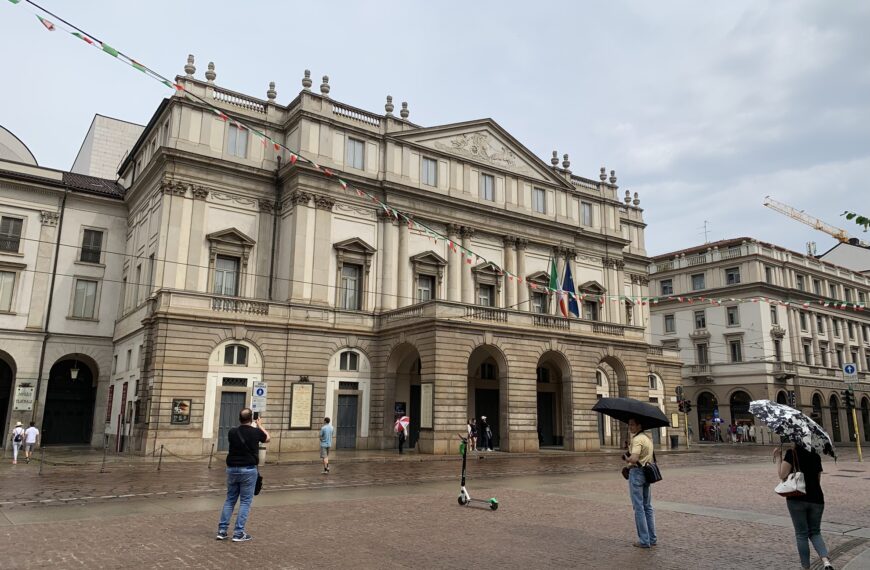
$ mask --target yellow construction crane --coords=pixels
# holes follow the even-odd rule
[[[786,204],[777,201],[766,195],[764,202],[765,206],[790,217],[818,230],[828,234],[842,243],[849,243],[849,236],[846,231],[828,224],[815,217],[798,210]]]

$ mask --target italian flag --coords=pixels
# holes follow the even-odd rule
[[[551,258],[550,263],[549,289],[558,294],[559,309],[564,317],[568,317],[567,302],[563,293],[559,287],[558,282],[558,275],[556,262],[554,258]]]

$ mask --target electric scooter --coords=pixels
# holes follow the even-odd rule
[[[467,506],[472,503],[476,503],[488,505],[490,509],[494,511],[498,509],[499,504],[497,498],[484,499],[473,499],[466,488],[466,482],[467,438],[459,434],[459,439],[461,440],[460,449],[462,456],[462,468],[460,492],[458,498],[459,505],[463,506]]]

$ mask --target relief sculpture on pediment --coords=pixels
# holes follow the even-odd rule
[[[484,162],[497,167],[527,174],[531,172],[514,152],[497,141],[493,141],[485,132],[463,134],[449,140],[449,144],[439,141],[434,143],[436,148],[473,160]]]

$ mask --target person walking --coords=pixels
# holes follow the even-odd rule
[[[650,485],[647,481],[642,467],[653,461],[654,448],[652,440],[644,433],[642,425],[637,419],[631,418],[628,422],[628,429],[632,436],[628,450],[623,456],[628,470],[628,476],[629,492],[634,513],[638,540],[632,545],[639,548],[649,548],[657,544],[657,537],[655,527],[654,511],[651,502],[651,494]]]
[[[34,448],[38,446],[39,434],[40,434],[39,430],[35,426],[35,422],[31,421],[29,426],[24,433],[24,443],[25,447],[26,463],[30,462],[32,454]]]
[[[240,504],[232,537],[232,542],[243,542],[252,540],[251,536],[244,530],[249,514],[259,473],[257,467],[259,460],[259,443],[267,443],[272,439],[260,420],[252,420],[253,413],[250,408],[243,408],[239,414],[240,425],[229,430],[228,436],[229,448],[226,460],[227,468],[227,493],[226,500],[222,508],[216,540],[227,540],[230,521],[237,499]]]
[[[320,433],[320,456],[322,460],[323,468],[323,474],[328,474],[330,470],[329,467],[329,451],[332,444],[334,429],[330,422],[331,421],[329,417],[324,417],[324,424],[321,428]]]
[[[752,424],[749,428],[749,438],[752,443],[756,443],[756,429],[754,424]]]
[[[482,444],[483,450],[488,451],[493,451],[493,442],[492,431],[486,416],[481,416],[481,421],[479,430]]]
[[[468,433],[469,435],[469,442],[471,451],[477,451],[478,430],[476,418],[471,418],[469,421]]]
[[[820,477],[823,472],[821,458],[818,454],[793,444],[782,457],[782,447],[774,449],[774,461],[779,461],[778,474],[781,480],[785,480],[792,471],[800,471],[804,475],[806,490],[805,495],[787,497],[787,507],[793,523],[797,548],[802,568],[810,568],[810,556],[809,543],[810,541],[822,561],[825,570],[834,570],[828,556],[828,551],[820,531],[820,527],[825,505],[823,492],[820,483]]]
[[[13,465],[17,464],[18,453],[23,445],[24,434],[25,430],[22,426],[22,422],[18,421],[12,432],[10,440],[11,440],[13,455]]]
[[[398,423],[397,431],[398,443],[398,448],[399,454],[403,454],[403,447],[406,440],[405,427],[400,423]]]

